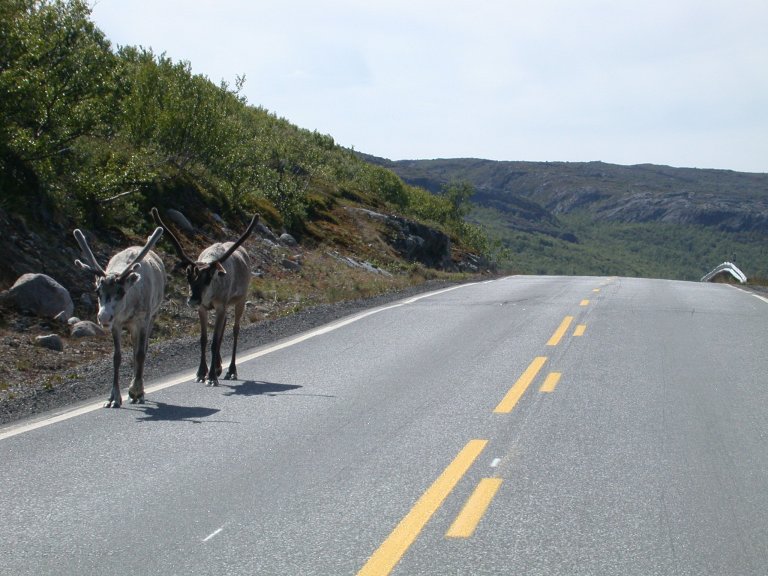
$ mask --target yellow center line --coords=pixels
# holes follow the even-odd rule
[[[544,382],[540,388],[540,392],[547,392],[545,393],[553,392],[560,379],[562,374],[558,372],[549,373]]]
[[[547,343],[548,346],[554,346],[558,345],[574,318],[573,316],[566,316],[559,326],[553,334]]]
[[[546,362],[547,357],[536,357],[492,412],[497,413],[509,413],[514,407],[536,376]]]
[[[502,478],[484,478],[480,482],[446,533],[446,537],[453,538],[467,538],[471,537],[502,483]]]
[[[429,488],[419,499],[381,545],[371,556],[358,573],[358,576],[384,576],[390,573],[417,537],[423,528],[474,462],[489,441],[476,439],[467,444]]]
[[[580,306],[585,307],[583,306],[588,306],[591,300],[585,299],[580,302]]]
[[[586,327],[586,325],[582,324],[580,324],[576,326],[576,327],[573,335],[577,337],[581,336],[585,333]]]

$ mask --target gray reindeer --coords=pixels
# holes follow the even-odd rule
[[[156,224],[165,230],[178,255],[180,261],[177,267],[184,268],[190,291],[188,302],[189,306],[197,306],[201,332],[200,341],[201,358],[197,374],[197,382],[206,381],[208,386],[218,386],[218,376],[222,373],[221,346],[226,323],[227,307],[234,306],[233,346],[231,361],[224,380],[237,379],[236,356],[241,317],[244,311],[251,274],[250,268],[251,264],[247,252],[241,245],[251,233],[260,218],[256,213],[245,231],[235,242],[216,243],[203,250],[195,261],[186,255],[178,239],[161,219],[157,209],[152,207],[151,214]],[[207,333],[208,313],[211,309],[215,311],[215,322],[211,347],[211,363],[209,368],[206,361]]]
[[[111,394],[105,406],[118,408],[123,404],[119,384],[119,370],[121,362],[121,338],[123,327],[129,332],[134,354],[133,377],[128,393],[132,403],[144,403],[143,373],[150,333],[164,297],[166,275],[164,266],[160,258],[151,250],[162,235],[164,229],[157,227],[143,247],[132,246],[114,255],[104,269],[98,264],[81,230],[77,229],[72,232],[82,251],[85,262],[76,259],[75,264],[82,269],[94,274],[98,301],[98,322],[104,328],[111,331],[114,345],[113,360],[113,382]]]

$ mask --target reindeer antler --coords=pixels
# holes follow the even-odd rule
[[[73,234],[81,249],[82,254],[86,261],[84,262],[79,259],[75,260],[75,264],[82,268],[91,272],[98,276],[105,277],[106,273],[96,260],[86,240],[84,235],[80,229],[74,229]]]
[[[156,224],[164,229],[168,233],[168,237],[175,249],[180,259],[184,265],[193,265],[194,261],[185,253],[179,241],[169,228],[162,220],[156,207],[151,208],[151,214]]]
[[[260,216],[257,212],[253,217],[249,225],[245,231],[237,241],[219,258],[217,260],[218,263],[222,263],[234,253],[247,238],[249,236],[256,225]]]
[[[121,273],[118,278],[120,280],[124,280],[132,270],[136,264],[138,264],[147,254],[157,242],[163,234],[163,227],[158,226],[148,238],[146,243],[140,252],[128,265]]]

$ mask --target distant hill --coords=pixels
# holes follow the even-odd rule
[[[697,279],[719,260],[741,255],[753,275],[768,276],[768,263],[763,248],[768,237],[768,174],[744,173],[725,170],[678,168],[647,164],[623,166],[597,162],[580,163],[495,161],[479,159],[449,159],[393,161],[365,156],[368,161],[391,169],[407,183],[438,193],[450,182],[468,182],[477,190],[471,201],[479,208],[472,217],[496,230],[501,242],[510,249],[521,249],[511,240],[523,234],[548,236],[557,240],[583,245],[599,240],[602,254],[614,260],[612,265],[595,266],[594,259],[587,258],[583,263],[571,259],[568,268],[548,265],[546,250],[539,252],[537,271],[568,273],[571,268],[584,273],[600,273],[605,268],[617,273]],[[633,258],[625,259],[621,254],[629,231],[633,230],[648,240],[646,248],[654,244],[654,230],[669,242],[670,227],[676,227],[679,235],[689,236],[679,251],[695,252],[704,261],[681,268],[675,261],[681,255],[667,245],[667,256],[649,254],[643,259],[644,246],[634,246]],[[624,239],[618,243],[611,241],[610,231]]]
[[[453,181],[467,181],[476,188],[475,202],[480,205],[497,206],[507,204],[525,206],[533,220],[580,211],[587,211],[597,220],[625,222],[660,222],[712,226],[721,230],[733,232],[759,231],[768,234],[768,174],[757,174],[720,170],[677,168],[647,164],[624,166],[596,162],[582,163],[550,162],[505,162],[475,159],[449,159],[392,161],[376,159],[376,163],[392,169],[409,184],[421,186],[433,192],[439,192],[442,186]]]

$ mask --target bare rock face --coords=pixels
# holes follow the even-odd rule
[[[377,213],[366,209],[350,209],[371,219],[386,225],[386,232],[384,238],[401,256],[409,261],[421,263],[428,267],[444,270],[477,270],[481,268],[487,268],[488,263],[475,256],[466,255],[458,262],[454,262],[452,256],[452,247],[450,237],[438,229],[402,217]]]
[[[70,318],[74,311],[74,305],[68,290],[63,287],[54,279],[44,274],[28,273],[18,278],[12,287],[8,290],[0,293],[0,303],[12,306],[20,311],[30,313],[43,318],[53,318],[65,316]]]
[[[451,247],[450,238],[444,233],[438,230],[419,223],[395,216],[390,216],[387,221],[392,233],[391,244],[404,257],[411,261],[417,261],[429,267],[441,269],[449,269],[451,265]]]

